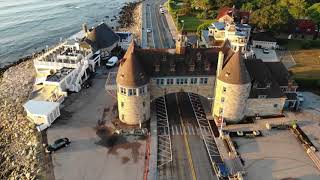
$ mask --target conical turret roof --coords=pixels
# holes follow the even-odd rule
[[[251,80],[248,72],[242,59],[239,51],[238,51],[234,53],[229,60],[222,70],[219,76],[218,75],[218,79],[226,83],[233,84],[246,84],[250,82],[251,82]]]
[[[144,85],[146,85],[149,81],[149,79],[139,61],[136,57],[135,54],[136,44],[133,40],[126,53],[120,63],[120,64],[117,75],[117,84],[128,87],[138,87]]]

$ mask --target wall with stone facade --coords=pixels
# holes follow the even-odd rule
[[[250,83],[241,85],[237,84],[228,84],[222,81],[218,80],[217,81],[216,88],[216,92],[214,100],[213,111],[212,109],[213,115],[214,117],[218,117],[220,114],[220,108],[224,109],[223,110],[223,114],[224,120],[229,121],[235,122],[239,121],[243,118],[245,114],[247,98],[248,98],[250,91],[251,84]],[[223,87],[227,88],[224,92]],[[222,99],[224,99],[223,103]]]
[[[121,94],[118,90],[117,96],[118,102],[119,119],[123,122],[130,125],[135,125],[139,124],[140,120],[142,122],[146,121],[150,119],[150,95],[148,91],[145,95],[137,96],[129,96]]]
[[[188,92],[197,94],[205,97],[209,97],[212,98],[214,94],[215,78],[215,76],[209,76],[208,79],[208,83],[206,84],[190,84],[176,85],[178,84],[170,85],[157,85],[155,79],[151,79],[150,82],[150,90],[151,102],[159,97],[163,96],[166,94],[181,92]]]
[[[261,115],[259,116],[274,115],[278,115],[282,114],[282,113],[286,98],[274,98],[258,99],[254,98],[256,99],[248,99],[247,102],[246,112],[245,115],[248,116],[254,116],[257,114]]]

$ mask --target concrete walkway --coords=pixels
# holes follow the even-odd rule
[[[174,40],[176,40],[178,37],[178,31],[173,19],[173,18],[170,13],[169,13],[167,9],[166,8],[167,13],[166,11],[165,15],[169,28],[169,30]]]

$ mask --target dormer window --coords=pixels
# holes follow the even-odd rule
[[[163,62],[167,61],[167,59],[166,55],[163,55],[162,60]]]
[[[199,51],[196,56],[197,56],[197,61],[201,61],[201,53]]]
[[[173,63],[171,64],[170,65],[170,70],[171,72],[175,72],[176,68],[175,70],[176,65]]]
[[[190,72],[194,72],[195,68],[195,64],[193,63],[189,65],[189,70]]]
[[[155,72],[159,72],[160,70],[160,64],[155,64]]]
[[[207,62],[205,64],[205,71],[210,71],[210,64],[211,63]]]

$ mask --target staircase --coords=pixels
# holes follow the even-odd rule
[[[68,88],[70,91],[79,92],[81,89],[82,80],[81,78],[85,73],[86,70],[89,66],[87,61],[83,61],[82,63],[81,61],[79,68],[78,66],[78,71],[76,75],[72,77],[71,83]]]

